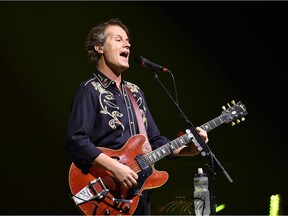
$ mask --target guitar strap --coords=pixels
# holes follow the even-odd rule
[[[137,121],[139,132],[141,134],[145,136],[145,138],[146,138],[142,148],[143,148],[142,150],[146,153],[151,152],[152,150],[147,134],[147,132],[145,126],[143,122],[142,114],[141,113],[138,105],[129,87],[127,86],[125,86],[129,97],[134,109],[136,115]]]

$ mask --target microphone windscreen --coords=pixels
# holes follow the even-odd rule
[[[135,56],[134,61],[139,64],[142,65],[143,63],[143,57],[141,56]]]

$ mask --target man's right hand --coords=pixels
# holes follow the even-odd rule
[[[92,165],[100,167],[112,173],[113,175],[121,185],[122,185],[127,189],[129,189],[137,185],[137,183],[138,175],[129,167],[110,157],[103,153],[102,153],[93,161]]]
[[[118,164],[116,165],[114,169],[111,170],[111,171],[116,179],[127,189],[129,189],[133,187],[133,186],[137,186],[137,183],[138,175],[129,167],[117,161]]]

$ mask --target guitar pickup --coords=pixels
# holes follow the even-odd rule
[[[100,177],[90,182],[89,183],[89,184],[81,190],[75,195],[72,196],[72,198],[76,205],[79,205],[95,199],[99,200],[106,196],[109,190],[106,188],[103,182]],[[98,186],[98,190],[97,191],[96,186]],[[101,191],[98,191],[100,187]]]

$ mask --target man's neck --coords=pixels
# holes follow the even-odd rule
[[[98,70],[102,72],[105,76],[116,83],[116,85],[120,91],[121,92],[122,92],[121,85],[122,78],[121,73],[119,74],[116,73],[109,68],[108,67],[104,67],[98,66],[97,69]]]

